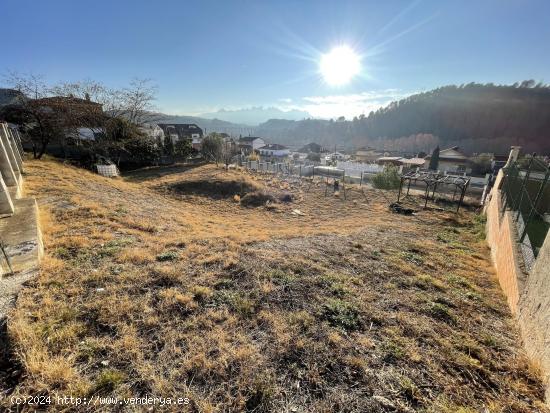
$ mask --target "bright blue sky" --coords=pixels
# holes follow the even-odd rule
[[[481,0],[333,1],[198,1],[2,0],[0,32],[2,43],[0,73],[13,70],[43,74],[50,82],[91,78],[113,87],[123,86],[133,77],[151,77],[159,87],[157,106],[167,113],[192,114],[261,105],[307,110],[315,116],[353,115],[368,111],[403,95],[444,85],[477,82],[511,83],[530,78],[550,83],[550,0]],[[342,43],[348,44],[362,55],[362,73],[344,87],[334,87],[326,84],[318,72],[319,55]]]

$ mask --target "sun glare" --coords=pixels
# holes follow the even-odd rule
[[[331,50],[329,53],[322,55],[320,62],[320,72],[327,83],[333,86],[338,86],[346,84],[356,75],[360,72],[361,67],[360,58],[356,52],[347,45],[342,45]]]

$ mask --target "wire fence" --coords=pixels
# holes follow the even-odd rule
[[[514,162],[502,170],[504,175],[501,190],[502,195],[501,218],[506,210],[511,211],[513,219],[516,223],[519,240],[528,270],[532,265],[545,239],[550,226],[550,170],[549,165],[532,155],[527,163]]]

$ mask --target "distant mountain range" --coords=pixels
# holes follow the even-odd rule
[[[164,121],[196,123],[208,133],[216,131],[229,133],[234,136],[258,135],[270,142],[298,147],[313,141],[328,147],[351,148],[370,145],[380,149],[412,152],[432,150],[435,145],[445,147],[457,145],[467,152],[491,152],[506,153],[511,145],[521,145],[525,153],[535,151],[540,154],[550,154],[550,85],[525,81],[511,85],[475,84],[445,86],[428,92],[417,94],[396,102],[369,114],[349,121],[310,119],[305,112],[300,120],[282,119],[279,115],[252,127],[244,123],[234,123],[223,120],[198,117],[161,115]],[[251,112],[270,113],[265,109],[252,107]],[[240,111],[223,111],[215,114],[235,113]],[[272,114],[281,115],[277,108]]]
[[[232,110],[221,109],[216,112],[210,113],[205,113],[198,116],[203,118],[214,119],[218,119],[235,123],[255,126],[272,119],[302,120],[312,117],[307,111],[291,110],[285,111],[275,107],[259,107],[254,107]]]
[[[151,122],[160,123],[194,123],[203,129],[204,133],[208,134],[212,132],[227,133],[233,136],[237,136],[241,135],[245,136],[254,133],[255,127],[248,125],[230,122],[218,119],[207,119],[202,117],[179,115],[173,115],[158,113],[151,114]]]

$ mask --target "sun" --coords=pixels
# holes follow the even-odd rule
[[[361,68],[360,57],[353,49],[346,45],[342,45],[334,48],[327,54],[322,55],[319,66],[321,75],[328,84],[334,86],[339,86],[347,84],[350,80],[360,72]]]

